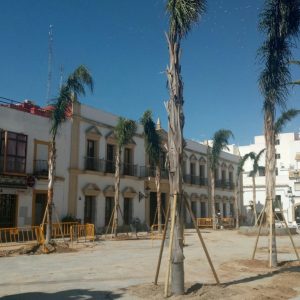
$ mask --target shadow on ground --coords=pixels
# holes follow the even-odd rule
[[[96,300],[103,299],[107,300],[120,298],[123,295],[119,293],[115,293],[108,291],[96,291],[81,289],[72,289],[74,290],[69,290],[53,293],[33,292],[11,295],[0,297],[1,300],[58,300],[78,300],[91,299]]]

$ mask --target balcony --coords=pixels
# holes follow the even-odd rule
[[[215,187],[217,188],[226,189],[233,190],[234,188],[234,183],[229,181],[219,180],[215,180]]]
[[[155,177],[156,175],[156,169],[155,167],[145,166],[141,166],[140,169],[140,177],[144,178],[151,177]],[[161,179],[168,179],[168,170],[164,169],[161,169]]]
[[[93,157],[85,157],[85,170],[101,172],[104,172],[105,168],[104,169],[105,163],[105,161],[104,160]]]
[[[33,174],[37,176],[46,177],[48,177],[48,161],[46,160],[34,160],[34,165]]]
[[[206,186],[208,185],[208,181],[207,178],[205,178],[193,175],[186,175],[188,174],[184,175],[183,176],[184,183],[197,185],[202,186]]]
[[[138,171],[138,166],[136,165],[124,163],[122,163],[121,166],[121,175],[133,176],[137,176],[138,174],[137,169]]]

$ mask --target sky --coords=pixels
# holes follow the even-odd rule
[[[62,65],[64,79],[78,66],[83,64],[91,71],[95,84],[94,93],[81,98],[81,102],[114,114],[138,120],[146,109],[152,109],[155,120],[160,117],[163,128],[167,129],[167,114],[163,103],[168,100],[165,71],[168,63],[168,51],[164,33],[168,27],[168,20],[165,10],[165,0],[23,0],[0,0],[0,33],[1,37],[0,58],[0,96],[20,101],[30,99],[43,106],[47,101],[48,55],[48,40],[49,24],[53,25],[53,54],[51,92],[52,99],[58,94],[60,79],[60,70]],[[259,91],[257,80],[262,67],[256,57],[256,53],[262,42],[264,37],[258,30],[258,17],[263,5],[263,0],[208,0],[207,11],[182,43],[182,73],[184,84],[185,137],[196,140],[204,140],[213,138],[214,132],[222,128],[232,130],[234,137],[230,142],[239,145],[245,145],[253,142],[253,136],[263,134],[262,96]],[[291,89],[287,107],[300,108],[300,87]],[[285,132],[300,131],[299,117],[286,127]],[[291,67],[293,80],[300,79],[300,67]],[[295,59],[300,59],[299,49],[294,49]]]

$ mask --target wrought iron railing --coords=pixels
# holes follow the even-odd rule
[[[185,174],[183,177],[184,183],[198,185],[203,186],[207,186],[208,182],[207,178],[205,178],[193,175],[189,175]]]
[[[48,161],[46,160],[34,160],[34,165],[33,174],[37,176],[42,176],[47,177],[48,175]]]
[[[139,175],[141,178],[154,177],[156,176],[156,169],[155,167],[147,166],[141,166],[140,169],[140,173]],[[168,179],[168,170],[164,169],[161,169],[161,179]]]

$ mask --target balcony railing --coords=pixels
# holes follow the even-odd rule
[[[207,186],[208,182],[207,178],[205,178],[193,175],[189,175],[185,174],[183,177],[184,183],[198,185],[203,186]]]
[[[141,166],[140,169],[140,177],[144,178],[151,177],[155,177],[156,175],[156,169],[155,167],[145,166]],[[161,169],[161,179],[168,179],[168,170],[164,169]]]
[[[138,166],[133,164],[122,163],[121,166],[121,175],[136,176],[138,176]]]
[[[95,157],[86,157],[85,160],[85,170],[96,171],[100,172],[104,172],[105,168],[104,167],[105,164],[103,163],[106,162],[102,159],[99,159]]]
[[[233,190],[234,188],[234,183],[229,181],[220,180],[216,180],[215,183],[215,187],[218,188]]]
[[[49,177],[48,176],[48,161],[46,160],[34,160],[34,167],[33,174],[37,176]]]

